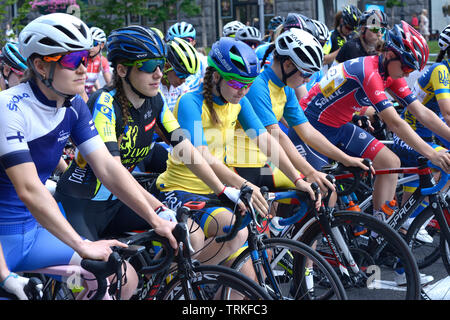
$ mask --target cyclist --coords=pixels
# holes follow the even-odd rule
[[[245,26],[236,32],[235,37],[235,39],[243,42],[250,46],[254,50],[261,44],[262,40],[261,32],[255,27],[249,26]]]
[[[19,84],[22,77],[24,73],[27,68],[25,59],[20,53],[16,45],[11,43],[7,43],[1,50],[1,65],[0,65],[2,77],[0,83],[1,90],[4,90]]]
[[[335,29],[331,31],[330,37],[327,42],[323,48],[324,54],[324,65],[331,65],[335,59],[338,53],[340,48],[345,44],[345,42],[357,35],[354,30],[358,27],[361,15],[360,10],[353,5],[348,5],[343,8],[343,10],[337,13],[335,19]]]
[[[389,128],[417,151],[448,172],[450,166],[450,156],[444,153],[437,152],[422,140],[411,128],[408,124],[399,117],[390,100],[386,97],[385,90],[387,89],[410,110],[416,112],[431,125],[442,135],[448,137],[450,133],[448,127],[443,124],[436,115],[423,106],[409,89],[403,76],[407,76],[411,71],[424,69],[428,56],[428,46],[419,33],[404,21],[387,32],[383,51],[380,56],[370,56],[357,58],[332,67],[327,74],[300,102],[310,123],[333,143],[341,148],[351,155],[372,159],[375,168],[396,167],[400,166],[400,162],[397,156],[367,132],[351,123],[353,113],[364,106],[371,105],[378,111],[379,115]],[[398,175],[380,175],[375,181],[373,197],[374,214],[383,216],[379,210],[384,203],[393,199]],[[317,169],[328,163],[328,158],[308,148],[306,155],[309,162]],[[291,128],[288,135],[298,148],[303,148],[304,144]]]
[[[336,57],[336,61],[339,63],[355,58],[363,56],[373,55],[377,54],[376,48],[378,43],[382,38],[388,25],[386,13],[377,10],[371,10],[364,13],[361,17],[359,31],[359,37],[356,37],[346,42],[339,51]]]
[[[112,76],[110,69],[108,60],[102,54],[102,50],[106,42],[106,36],[105,32],[101,29],[97,27],[91,27],[90,31],[92,35],[93,42],[93,46],[90,50],[89,61],[88,59],[87,76],[85,85],[85,89],[88,96],[100,88],[99,79],[98,81],[98,76],[101,71],[106,83],[107,84],[111,82]]]
[[[174,38],[180,38],[186,41],[190,44],[195,48],[196,44],[196,31],[193,25],[189,23],[183,21],[176,23],[169,28],[166,37],[166,41],[174,40]],[[197,51],[197,55],[200,62],[200,66],[196,74],[188,77],[185,81],[189,84],[190,90],[195,90],[199,87],[203,80],[206,70],[207,64],[207,60],[206,56],[199,51]]]
[[[176,37],[167,43],[167,61],[164,68],[164,74],[160,86],[160,90],[165,99],[168,108],[173,111],[177,100],[184,93],[195,90],[196,85],[192,85],[191,81],[197,78],[189,76],[198,73],[200,62],[197,52],[192,45],[180,38]],[[156,142],[146,158],[138,164],[139,170],[145,172],[164,172],[166,169],[166,163],[170,146],[170,142],[169,144],[156,137]]]
[[[104,88],[92,95],[88,102],[93,116],[93,121],[108,150],[108,154],[114,158],[116,163],[120,163],[121,170],[127,169],[131,171],[150,151],[154,130],[158,126],[163,135],[174,147],[174,151],[185,154],[183,160],[190,169],[203,179],[216,193],[226,198],[231,197],[237,199],[239,191],[224,187],[200,155],[184,137],[183,133],[159,92],[159,87],[165,62],[166,48],[164,41],[151,29],[139,26],[130,26],[114,30],[108,38],[108,58],[113,64],[115,72],[112,86]],[[59,179],[55,196],[60,202],[69,221],[79,233],[92,240],[108,236],[120,235],[127,231],[147,229],[153,224],[151,218],[136,211],[131,205],[116,198],[109,190],[111,190],[97,180],[97,171],[85,162],[84,157],[78,153],[64,174]],[[154,197],[133,180],[134,188],[138,188],[136,192],[144,197],[144,202],[150,205],[152,214],[156,213],[162,217],[176,222],[175,213],[163,205]]]
[[[362,163],[362,159],[349,156],[330,143],[326,138],[309,123],[302,110],[295,94],[294,89],[308,81],[312,74],[321,69],[323,56],[321,45],[312,35],[304,30],[293,28],[279,35],[274,43],[269,49],[269,53],[274,52],[274,59],[271,67],[266,67],[262,74],[258,77],[248,93],[247,98],[254,107],[256,113],[263,124],[270,133],[278,138],[281,145],[296,168],[302,172],[310,182],[314,181],[326,192],[328,184],[324,174],[309,166],[308,170],[302,169],[300,164],[306,161],[300,156],[289,138],[280,128],[278,122],[283,116],[290,127],[301,135],[305,142],[326,153],[332,158],[351,166],[357,166],[367,169]],[[258,153],[249,159],[259,159],[260,155]],[[261,61],[262,66],[265,61]]]
[[[30,22],[19,35],[19,48],[28,65],[28,75],[21,84],[0,93],[0,100],[6,111],[0,119],[0,187],[2,191],[0,198],[0,237],[7,264],[11,271],[32,270],[54,265],[80,264],[80,257],[94,259],[107,260],[111,252],[111,246],[126,246],[116,240],[84,241],[63,216],[53,197],[43,185],[60,160],[63,149],[69,136],[104,183],[114,191],[137,212],[146,216],[151,216],[156,232],[168,238],[174,249],[178,245],[171,233],[176,224],[159,218],[147,203],[133,182],[131,175],[110,156],[95,128],[87,106],[78,94],[83,93],[87,60],[92,42],[88,27],[79,19],[71,15],[60,13],[55,13],[40,17]],[[137,277],[130,264],[127,269],[127,283],[123,289],[123,298],[130,297],[137,285]]]
[[[412,91],[423,105],[439,116],[442,121],[448,126],[450,125],[450,65],[449,61],[450,53],[450,24],[440,34],[438,43],[440,48],[440,52],[435,63],[428,68],[416,81]],[[424,121],[414,114],[413,110],[405,109],[400,115],[420,137],[436,150],[444,150],[450,148],[450,141],[444,137],[434,134],[435,129]],[[391,149],[399,156],[403,166],[417,166],[417,159],[420,154],[404,142],[394,133],[394,144]],[[402,204],[407,200],[418,186],[418,180],[404,184],[403,192]],[[432,238],[428,234],[424,228],[419,233],[418,238],[423,241],[428,242],[432,242]],[[414,217],[411,217],[403,227],[407,229],[411,223]],[[433,134],[438,140],[438,144],[433,141]]]
[[[254,203],[257,209],[262,215],[266,215],[268,207],[258,188],[253,184],[231,171],[224,163],[229,146],[230,140],[234,138],[235,127],[237,120],[251,137],[257,140],[260,145],[271,157],[279,155],[281,168],[299,189],[308,191],[314,197],[310,184],[302,180],[302,176],[292,167],[282,149],[278,149],[276,143],[268,134],[255,115],[252,107],[244,96],[248,91],[249,87],[259,73],[259,61],[251,48],[242,42],[228,37],[223,37],[218,41],[214,43],[208,57],[208,67],[203,86],[197,91],[184,94],[178,101],[174,113],[182,128],[189,132],[191,141],[201,152],[207,160],[219,178],[228,185],[239,188],[244,185],[250,185],[253,189]],[[206,199],[211,196],[212,190],[193,174],[182,164],[176,161],[169,155],[167,170],[158,177],[156,185],[161,192],[160,199],[173,209],[188,201]],[[206,237],[213,239],[217,235],[223,234],[222,227],[230,224],[232,220],[232,214],[227,208],[221,207],[207,208],[203,213],[197,214],[194,218],[203,229]],[[202,250],[207,262],[211,264],[217,264],[241,247],[247,237],[247,229],[241,229],[235,239],[224,244],[213,242]]]
[[[269,43],[273,41],[274,40],[273,38],[275,31],[280,24],[281,26],[284,22],[284,17],[280,16],[276,16],[272,18],[271,19],[267,27],[268,33],[268,35],[262,40]]]
[[[224,25],[222,33],[223,38],[224,37],[230,37],[234,38],[237,31],[245,26],[246,25],[241,22],[236,20],[234,21],[228,22],[228,23]]]

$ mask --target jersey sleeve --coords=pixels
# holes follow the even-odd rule
[[[348,54],[352,52],[350,51],[355,48],[351,48],[350,42],[346,42],[339,51],[335,59],[338,63],[341,63],[350,59]]]
[[[92,114],[93,120],[96,128],[101,138],[110,152],[114,156],[120,156],[120,153],[117,139],[116,126],[116,116],[113,102],[114,98],[109,92],[103,91],[98,95],[96,99],[90,99],[88,103],[91,104]]]
[[[385,88],[384,83],[381,77],[378,73],[373,73],[373,76],[365,76],[362,82],[362,86],[365,94],[371,105],[373,105],[377,112],[380,112],[387,108],[392,106],[392,102],[388,98],[385,92]]]
[[[103,72],[111,72],[110,69],[109,63],[106,57],[102,56],[101,57],[101,63]]]
[[[4,169],[26,162],[32,162],[32,160],[27,141],[25,126],[25,121],[20,111],[14,111],[6,109],[0,119],[0,163]],[[2,98],[0,101],[0,105],[5,106],[8,104]]]
[[[265,127],[263,125],[256,114],[251,104],[246,97],[243,97],[240,102],[241,108],[240,112],[238,116],[238,120],[242,127],[246,133],[251,139],[255,138],[266,131]]]
[[[177,120],[169,108],[164,96],[160,93],[161,100],[159,101],[163,104],[157,118],[157,123],[162,132],[166,139],[174,145],[178,139],[173,139],[173,134],[180,126]]]
[[[416,96],[413,94],[404,78],[400,78],[398,79],[392,80],[392,83],[388,86],[403,106],[407,106],[416,100]]]
[[[450,81],[448,69],[444,64],[440,64],[433,71],[430,78],[431,85],[433,86],[434,93],[437,100],[446,99],[450,98]]]
[[[296,126],[304,123],[308,121],[300,105],[297,97],[293,89],[286,86],[285,89],[287,100],[284,109],[283,116],[287,122],[290,127]]]
[[[278,123],[275,113],[273,112],[271,99],[270,95],[269,90],[265,82],[257,78],[249,91],[245,97],[247,98],[264,127]]]
[[[197,95],[193,93],[186,93],[179,99],[175,108],[176,116],[178,120],[179,125],[183,130],[185,134],[190,140],[192,144],[196,147],[201,146],[207,146],[207,143],[204,134],[202,123],[202,109],[203,101],[200,95]]]

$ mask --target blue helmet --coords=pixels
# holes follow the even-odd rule
[[[212,45],[212,47],[208,56],[208,66],[215,68],[218,73],[226,80],[237,80],[243,82],[251,82],[260,74],[260,64],[256,54],[252,48],[243,42],[230,37],[223,37]]]
[[[183,22],[178,22],[174,24],[169,28],[167,32],[166,41],[168,41],[172,40],[176,37],[181,38],[190,38],[194,40],[195,40],[196,35],[196,31],[192,24],[182,21]]]
[[[120,60],[133,61],[154,58],[164,58],[167,54],[167,49],[163,39],[161,39],[157,33],[149,28],[141,26],[129,26],[121,28],[112,31],[107,40],[107,56],[108,60],[114,63]]]
[[[28,67],[27,67],[25,58],[23,57],[19,51],[18,47],[14,44],[10,43],[8,43],[2,48],[1,52],[2,58],[5,63],[12,68],[16,70],[21,72],[25,71]]]

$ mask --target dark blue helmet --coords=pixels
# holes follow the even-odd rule
[[[221,76],[226,80],[237,80],[243,82],[251,82],[260,74],[260,64],[256,54],[252,48],[243,42],[229,37],[222,37],[221,39],[213,44],[208,57],[208,66],[214,67]]]
[[[166,57],[167,53],[166,45],[157,33],[149,28],[141,26],[130,26],[121,28],[112,31],[107,40],[107,56],[108,60],[114,63],[121,60],[132,61],[154,58],[161,58]]]

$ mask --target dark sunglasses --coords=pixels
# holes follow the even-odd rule
[[[380,33],[384,34],[385,32],[385,28],[381,28],[373,27],[375,28],[370,28],[369,30],[374,33],[382,32]]]
[[[190,43],[192,43],[195,39],[191,37],[184,37],[186,38],[181,38],[184,40]]]
[[[243,88],[245,89],[250,88],[253,82],[254,81],[247,83],[241,82],[233,79],[231,80],[226,80],[227,85],[234,89],[239,90]]]
[[[71,70],[77,70],[82,63],[84,67],[86,67],[88,62],[89,52],[88,50],[84,50],[82,51],[70,52],[70,53],[62,55],[51,56],[47,56],[43,57],[43,60],[47,62],[58,62],[62,68],[68,69]]]
[[[415,69],[405,65],[402,65],[401,68],[403,72],[408,74],[414,71],[415,71]]]
[[[303,78],[308,79],[312,77],[313,73],[306,72],[301,70],[299,70],[300,73]]]
[[[151,58],[153,59],[138,60],[133,62],[123,63],[123,65],[128,66],[136,66],[140,72],[141,71],[148,73],[154,73],[159,66],[160,71],[162,71],[166,62],[166,58]]]

